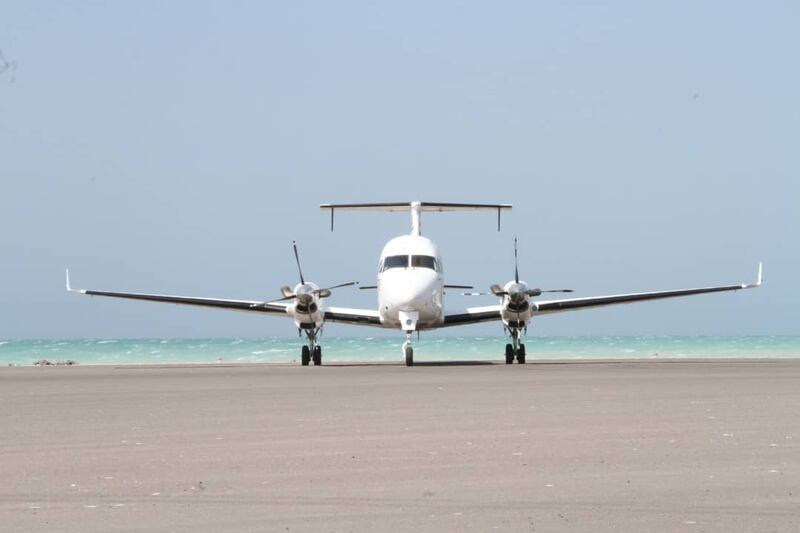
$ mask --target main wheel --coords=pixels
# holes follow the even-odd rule
[[[512,364],[514,360],[514,356],[513,347],[510,343],[506,345],[505,350],[505,354],[506,364]]]
[[[307,366],[309,365],[310,357],[310,351],[308,346],[303,346],[301,350],[301,362],[302,366]]]
[[[321,364],[321,347],[316,345],[313,351],[313,362],[314,366],[320,366]]]
[[[517,362],[520,364],[525,364],[526,360],[526,353],[525,346],[524,344],[520,344],[519,349],[517,355]]]
[[[405,364],[409,367],[414,365],[413,356],[413,347],[411,346],[407,346],[404,348],[405,360]]]

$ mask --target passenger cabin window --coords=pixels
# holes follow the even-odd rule
[[[409,257],[406,255],[399,255],[397,256],[389,256],[385,258],[382,266],[380,271],[382,272],[394,268],[407,268],[409,263]]]
[[[418,268],[427,268],[432,270],[439,271],[439,267],[438,262],[435,258],[431,256],[419,255],[415,255],[411,257],[411,266]]]

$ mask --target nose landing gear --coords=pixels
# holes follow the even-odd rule
[[[413,348],[411,342],[412,332],[407,330],[406,335],[406,340],[403,345],[403,351],[405,359],[405,364],[409,367],[414,365],[413,354]]]

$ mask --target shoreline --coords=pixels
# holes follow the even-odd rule
[[[216,339],[183,339],[107,340],[83,339],[70,341],[51,339],[19,341],[0,341],[0,367],[33,365],[37,362],[72,361],[79,365],[162,364],[299,363],[301,339],[273,338],[251,339],[220,338]],[[780,336],[717,337],[711,336],[680,337],[660,336],[637,336],[571,337],[557,336],[553,337],[530,337],[526,339],[528,360],[533,361],[568,360],[581,361],[619,359],[623,360],[766,359],[800,359],[800,337]],[[424,337],[415,343],[418,360],[425,362],[444,361],[504,361],[503,351],[505,340],[501,337]],[[400,339],[393,338],[326,337],[323,346],[323,364],[354,364],[370,362],[395,363],[402,360]]]
[[[791,361],[800,361],[800,355],[783,357],[745,357],[741,358],[695,357],[603,358],[559,358],[529,359],[525,366],[548,365],[562,365],[621,364],[630,363],[645,364],[676,363],[699,364],[707,363],[724,364],[747,363],[775,363]],[[196,362],[174,362],[156,363],[152,362],[132,363],[84,363],[76,361],[51,364],[10,364],[0,367],[0,372],[4,369],[39,368],[136,368],[206,368],[271,367],[301,367],[300,361],[276,362],[267,361],[261,362],[235,362],[231,361],[211,362],[200,361]],[[445,366],[520,366],[515,363],[508,365],[501,359],[465,359],[463,360],[416,360],[414,366],[427,367]],[[406,366],[399,357],[397,361],[380,360],[346,361],[324,361],[322,366],[335,367]]]

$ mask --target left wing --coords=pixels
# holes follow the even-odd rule
[[[709,293],[741,290],[759,287],[763,281],[763,273],[762,264],[759,262],[757,282],[750,284],[744,284],[673,290],[633,293],[614,295],[531,302],[535,310],[533,317],[541,315],[605,306],[632,303],[641,301],[671,298]],[[442,327],[452,326],[499,320],[503,319],[501,313],[502,305],[469,308],[460,313],[445,315]]]
[[[446,327],[469,324],[476,323],[493,321],[501,319],[501,305],[494,305],[470,308],[460,313],[445,315],[443,322],[440,327]]]
[[[763,273],[762,264],[759,262],[757,282],[750,284],[744,284],[686,289],[646,292],[582,298],[575,298],[535,302],[536,310],[535,315],[550,314],[561,312],[597,307],[632,303],[641,301],[671,298],[717,292],[734,291],[759,287],[763,280]]]

